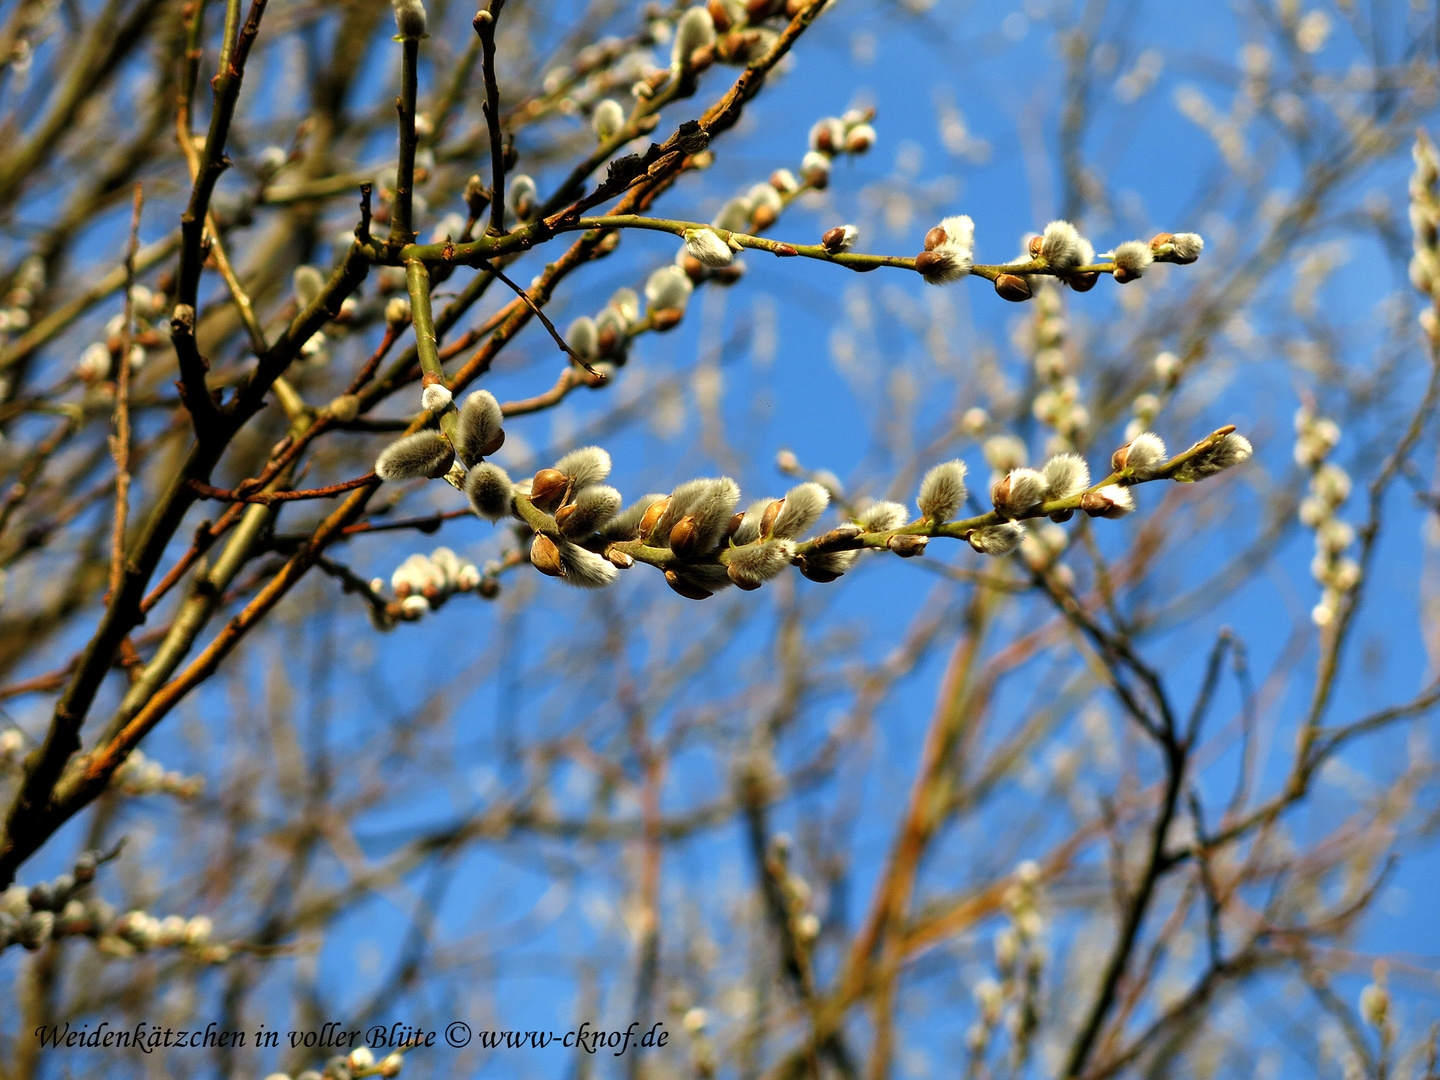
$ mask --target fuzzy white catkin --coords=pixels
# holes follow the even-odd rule
[[[615,99],[605,98],[595,106],[592,118],[592,127],[599,141],[604,142],[613,137],[623,126],[625,119],[623,107]]]
[[[808,556],[806,561],[814,569],[839,575],[851,570],[860,556],[860,550],[848,550]]]
[[[1109,518],[1119,518],[1125,516],[1134,511],[1135,507],[1133,495],[1127,486],[1116,485],[1108,485],[1099,489],[1096,493],[1106,504],[1097,516]]]
[[[562,579],[568,584],[582,588],[601,588],[612,584],[618,576],[619,570],[602,556],[567,541],[561,541],[558,546],[562,570]]]
[[[727,266],[733,261],[734,254],[729,245],[712,228],[686,230],[684,234],[685,249],[689,255],[707,267],[716,268]]]
[[[1020,545],[1025,535],[1024,527],[1014,521],[972,530],[968,537],[968,541],[973,549],[979,553],[994,556],[1002,556],[1014,551]]]
[[[853,154],[864,153],[874,146],[877,138],[877,133],[872,125],[866,123],[857,125],[849,130],[846,134],[844,145],[845,151]]]
[[[448,410],[453,403],[453,396],[447,388],[439,384],[433,384],[425,387],[422,393],[422,407],[438,415]]]
[[[502,427],[503,416],[499,403],[488,390],[476,390],[467,396],[460,409],[457,426],[457,450],[463,462],[468,465],[474,465],[482,459],[484,448],[490,444]]]
[[[581,316],[573,321],[567,329],[565,339],[568,345],[580,356],[587,359],[595,357],[598,352],[598,331],[595,321],[587,316]]]
[[[623,287],[618,289],[612,294],[607,303],[608,308],[614,310],[627,328],[638,321],[640,314],[640,296],[633,288]]]
[[[385,448],[376,460],[375,471],[383,481],[396,481],[444,476],[453,462],[454,453],[450,443],[437,431],[425,430],[403,437]]]
[[[703,478],[680,483],[670,494],[668,504],[655,526],[654,531],[657,538],[656,542],[663,546],[668,546],[669,533],[681,519],[693,513],[711,492],[713,479]]]
[[[839,118],[827,117],[816,122],[809,131],[808,144],[810,150],[830,154],[837,153],[843,147],[846,133],[845,126]]]
[[[1045,465],[1042,474],[1046,482],[1048,497],[1052,499],[1062,499],[1071,497],[1089,486],[1090,480],[1088,465],[1079,455],[1072,453],[1064,453],[1051,458]]]
[[[408,298],[402,297],[393,297],[387,302],[384,313],[387,326],[394,328],[401,327],[411,319],[411,308]]]
[[[693,290],[693,285],[686,274],[679,267],[671,265],[656,270],[647,280],[645,288],[646,299],[650,307],[657,310],[672,309],[684,310]]]
[[[922,514],[936,523],[947,521],[954,517],[966,497],[965,475],[967,466],[957,459],[933,466],[925,475],[920,486],[917,503]]]
[[[1211,456],[1211,463],[1219,472],[1246,461],[1253,454],[1253,448],[1244,436],[1232,432],[1226,435],[1216,447]]]
[[[789,539],[796,539],[811,528],[824,512],[829,503],[829,493],[824,487],[812,482],[807,482],[796,486],[786,493],[784,504],[775,521],[772,531],[772,536]]]
[[[560,526],[560,530],[567,538],[576,539],[583,538],[599,530],[619,511],[622,501],[621,493],[613,487],[598,484],[583,488],[575,498],[573,508]]]
[[[465,493],[475,514],[492,521],[497,521],[507,516],[511,511],[513,486],[511,479],[504,470],[490,462],[483,462],[470,469],[465,482]]]
[[[713,18],[704,6],[695,6],[687,10],[681,17],[677,26],[672,47],[672,67],[682,70],[690,67],[691,57],[695,50],[711,44],[715,41],[715,28]]]
[[[1159,466],[1167,460],[1167,452],[1163,441],[1152,432],[1142,432],[1128,444],[1125,467],[1132,470],[1138,479],[1151,479],[1156,475]]]
[[[1204,246],[1204,240],[1198,233],[1180,233],[1174,235],[1171,242],[1176,256],[1187,261],[1194,261],[1202,253]]]
[[[728,476],[708,481],[708,487],[688,512],[695,519],[695,550],[708,551],[719,543],[725,532],[739,499],[740,491],[738,484]]]
[[[1148,244],[1137,241],[1127,241],[1116,247],[1113,253],[1112,259],[1118,271],[1123,271],[1134,277],[1140,277],[1153,261],[1153,254]]]
[[[975,229],[973,219],[967,215],[955,215],[942,219],[939,226],[944,229],[947,238],[934,250],[963,249],[968,253],[973,248]]]
[[[1005,473],[1025,465],[1027,458],[1027,449],[1025,443],[1016,436],[1005,434],[999,434],[987,438],[981,447],[987,462],[995,472]]]
[[[399,37],[403,40],[419,40],[428,36],[427,15],[424,5],[420,0],[394,0],[394,15]]]
[[[756,206],[750,198],[737,196],[727,201],[713,220],[711,227],[728,231],[743,231],[747,226],[750,218]]]
[[[858,524],[867,532],[887,532],[906,524],[909,518],[908,509],[902,504],[891,501],[877,501],[864,509],[857,517]]]
[[[769,498],[753,501],[743,514],[742,519],[735,531],[732,538],[735,545],[746,545],[756,540],[760,534],[760,527],[765,511],[774,500]]]
[[[573,486],[576,491],[605,480],[611,471],[611,457],[604,449],[597,446],[590,446],[576,449],[565,455],[555,463],[554,468],[571,479]]]
[[[663,493],[652,493],[643,496],[622,511],[605,524],[601,531],[607,539],[627,540],[635,538],[641,521],[645,514],[654,503],[666,497]]]
[[[842,253],[850,251],[858,239],[859,231],[857,226],[848,223],[839,227],[840,233],[838,238],[826,244],[827,249],[833,253]]]
[[[754,185],[747,191],[746,198],[750,203],[752,208],[751,213],[763,209],[779,214],[783,207],[783,201],[780,194],[770,182],[766,181]]]
[[[973,266],[973,254],[967,249],[959,248],[941,247],[930,253],[938,257],[938,261],[929,266],[922,274],[924,280],[929,284],[940,285],[951,283],[968,275]]]
[[[308,265],[300,265],[294,272],[293,279],[296,295],[303,307],[307,307],[315,302],[323,289],[325,282],[324,277],[316,267]]]
[[[822,187],[828,182],[831,166],[830,158],[821,152],[811,150],[807,152],[802,159],[800,169],[801,177],[813,186]]]
[[[1174,475],[1175,479],[1182,481],[1193,481],[1211,476],[1242,463],[1252,455],[1252,448],[1248,439],[1232,431],[1214,445],[1180,466]],[[1311,481],[1312,492],[1332,505],[1337,505],[1350,495],[1350,483],[1348,475],[1337,466],[1327,463],[1319,467]]]
[[[788,566],[794,551],[794,543],[788,540],[771,539],[766,541],[734,548],[730,552],[729,565],[735,574],[745,581],[758,584],[776,576]]]
[[[1046,225],[1042,239],[1041,255],[1054,269],[1066,270],[1082,264],[1080,256],[1083,252],[1080,235],[1072,224],[1063,220],[1055,220]]]
[[[991,497],[996,510],[1006,517],[1015,518],[1031,510],[1044,500],[1048,485],[1041,474],[1031,469],[1013,469],[1006,477],[992,486]]]

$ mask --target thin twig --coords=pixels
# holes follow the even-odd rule
[[[505,171],[502,130],[499,115],[499,91],[495,67],[495,40],[496,22],[503,8],[505,0],[490,0],[488,8],[478,11],[472,24],[482,44],[482,73],[485,89],[485,97],[482,107],[489,135],[492,176],[490,218],[487,232],[494,235],[504,235]]]
[[[332,497],[377,482],[378,478],[373,472],[357,478],[321,488],[293,491],[262,492],[250,494],[219,488],[193,480],[189,482],[192,489],[205,498],[241,503],[262,504],[267,505],[280,502],[297,501]]]
[[[133,289],[143,195],[142,184],[135,183],[131,225],[125,261],[126,283],[121,348],[116,379],[115,434],[110,441],[116,468],[116,490],[109,589],[112,596],[118,594],[123,576],[124,545],[129,503],[130,474],[129,467],[130,444],[129,401],[130,380],[129,374],[134,322]]]

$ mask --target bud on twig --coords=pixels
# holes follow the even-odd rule
[[[1002,274],[995,279],[994,286],[997,293],[1002,299],[1013,302],[1023,302],[1032,298],[1032,290],[1025,278],[1010,274]]]
[[[404,437],[386,447],[376,460],[375,471],[382,480],[391,481],[442,477],[448,472],[454,460],[454,452],[449,441],[436,430],[424,430]]]
[[[928,543],[928,537],[909,534],[894,534],[887,541],[887,548],[902,558],[909,558],[922,555]]]
[[[428,37],[427,18],[426,10],[421,0],[394,0],[394,15],[400,40],[417,41]]]
[[[543,534],[537,533],[532,540],[530,559],[533,565],[542,573],[548,576],[559,577],[563,574],[558,547],[551,539]]]
[[[823,247],[831,254],[837,254],[845,252],[851,249],[858,235],[858,230],[856,226],[847,224],[829,229],[822,235],[821,242]]]

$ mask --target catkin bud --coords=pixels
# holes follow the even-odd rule
[[[491,393],[485,390],[476,390],[466,397],[461,407],[457,422],[457,441],[456,448],[463,462],[468,465],[477,464],[484,457],[498,450],[504,439],[502,427],[503,415],[499,404]]]
[[[383,481],[399,481],[421,478],[436,478],[444,476],[454,462],[454,451],[449,442],[438,431],[424,430],[404,437],[386,447],[376,460],[375,471]]]
[[[453,397],[449,389],[440,384],[436,383],[425,387],[422,393],[422,407],[438,415],[452,408],[453,402]]]
[[[1226,470],[1247,460],[1252,455],[1252,447],[1248,440],[1237,433],[1231,432],[1209,448],[1184,463],[1171,476],[1178,482],[1192,482]],[[1346,493],[1348,496],[1348,478],[1346,478]]]
[[[574,501],[564,509],[569,512],[562,522],[557,512],[556,519],[563,535],[570,539],[579,539],[589,536],[604,526],[620,509],[622,498],[620,493],[612,487],[597,484],[582,488],[577,494]]]
[[[537,508],[546,509],[558,502],[571,487],[569,478],[557,468],[540,469],[534,476],[531,483],[530,500]]]
[[[922,481],[917,500],[917,504],[922,514],[933,522],[945,522],[956,515],[966,496],[965,476],[967,466],[957,459],[934,466],[928,471]]]
[[[420,0],[394,0],[394,15],[398,31],[398,37],[402,40],[420,40],[428,36],[427,15],[424,5]]]
[[[789,564],[794,552],[793,542],[785,540],[769,540],[730,549],[727,572],[732,581],[743,589],[754,589],[783,571]]]
[[[543,534],[537,533],[533,538],[530,553],[530,560],[537,570],[548,576],[559,577],[563,574],[558,546],[551,539]]]
[[[1080,234],[1072,224],[1063,220],[1055,220],[1047,225],[1040,240],[1039,255],[1046,260],[1051,267],[1057,270],[1065,271],[1082,264],[1083,249]]]
[[[1005,477],[991,487],[991,496],[994,507],[1003,517],[1015,519],[1032,510],[1043,502],[1048,486],[1042,474],[1027,468],[1012,469]]]
[[[858,236],[858,228],[853,225],[847,224],[829,229],[822,235],[821,242],[826,251],[832,254],[838,254],[850,250]]]
[[[915,259],[915,268],[929,284],[940,285],[954,282],[967,275],[973,265],[973,257],[967,249],[940,248],[932,251],[922,251]]]
[[[1045,465],[1042,473],[1047,486],[1047,497],[1051,499],[1064,499],[1075,495],[1089,485],[1090,481],[1088,466],[1081,456],[1071,453],[1064,453],[1051,458]]]
[[[831,165],[830,158],[822,153],[813,150],[806,153],[802,159],[800,170],[800,176],[805,183],[818,190],[822,190],[828,187]]]
[[[994,556],[1002,556],[1010,553],[1019,547],[1025,535],[1024,527],[1016,522],[1006,522],[1000,524],[978,528],[971,531],[967,539],[972,548],[979,553]]]
[[[576,491],[589,485],[599,483],[608,477],[612,466],[611,459],[607,451],[599,447],[591,446],[576,449],[563,456],[554,466],[555,470],[568,477]]]
[[[693,291],[693,284],[683,270],[676,266],[670,265],[661,268],[652,273],[646,282],[645,293],[648,305],[653,310],[675,310],[683,312]]]
[[[393,331],[397,331],[410,321],[411,313],[409,298],[396,296],[387,301],[384,314],[387,327]]]
[[[1112,259],[1115,265],[1113,276],[1119,282],[1124,283],[1140,278],[1153,261],[1153,253],[1148,245],[1139,241],[1128,241],[1118,246],[1113,252]]]
[[[997,293],[1001,298],[1011,302],[1024,302],[1032,298],[1033,292],[1027,280],[1023,277],[1011,274],[1001,274],[995,279],[994,286]]]
[[[673,570],[667,569],[664,574],[667,584],[678,594],[691,600],[702,600],[710,597],[713,593],[688,580]]]
[[[847,132],[844,139],[843,149],[848,153],[857,154],[866,152],[873,146],[876,140],[876,132],[872,125],[866,123],[857,125]]]
[[[596,322],[588,316],[581,316],[573,321],[568,328],[565,335],[566,342],[575,353],[588,360],[599,355],[599,336]]]
[[[605,98],[596,105],[592,117],[592,126],[599,142],[604,143],[613,137],[623,126],[625,118],[623,107],[615,99]]]
[[[928,543],[928,537],[909,534],[897,534],[890,536],[886,544],[887,548],[902,558],[909,558],[922,555]]]
[[[686,10],[677,24],[672,47],[672,67],[677,70],[688,70],[692,65],[692,55],[696,50],[713,44],[716,36],[714,21],[706,7],[696,6]]]
[[[829,493],[824,487],[812,482],[805,482],[787,492],[768,530],[761,526],[764,534],[787,539],[795,539],[811,528],[823,513],[829,503]]]
[[[906,524],[909,515],[905,505],[890,501],[876,501],[859,513],[856,521],[864,532],[887,532]]]
[[[1091,517],[1102,517],[1116,519],[1127,515],[1135,509],[1133,496],[1128,488],[1120,485],[1107,485],[1094,492],[1088,492],[1082,496],[1080,508]]]
[[[809,149],[831,157],[843,149],[846,135],[845,126],[837,117],[827,117],[816,122],[809,131]]]
[[[475,514],[494,522],[511,513],[513,485],[510,478],[503,469],[489,462],[482,462],[471,468],[465,479],[465,493]]]
[[[1170,242],[1174,250],[1174,260],[1179,263],[1184,264],[1192,263],[1197,260],[1204,247],[1204,240],[1199,234],[1191,233],[1180,233],[1173,236]]]
[[[733,260],[734,254],[729,245],[712,228],[688,230],[684,231],[685,251],[706,267],[717,268],[728,266]]]
[[[1112,470],[1118,472],[1129,469],[1137,479],[1144,480],[1153,478],[1156,474],[1159,466],[1165,462],[1167,455],[1163,441],[1152,432],[1143,432],[1128,443],[1115,451],[1111,460]]]

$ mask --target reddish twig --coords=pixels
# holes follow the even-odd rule
[[[238,503],[272,504],[279,502],[307,500],[332,497],[377,482],[377,476],[373,472],[357,478],[321,488],[293,491],[262,492],[250,494],[215,487],[191,479],[188,485],[202,497]]]

